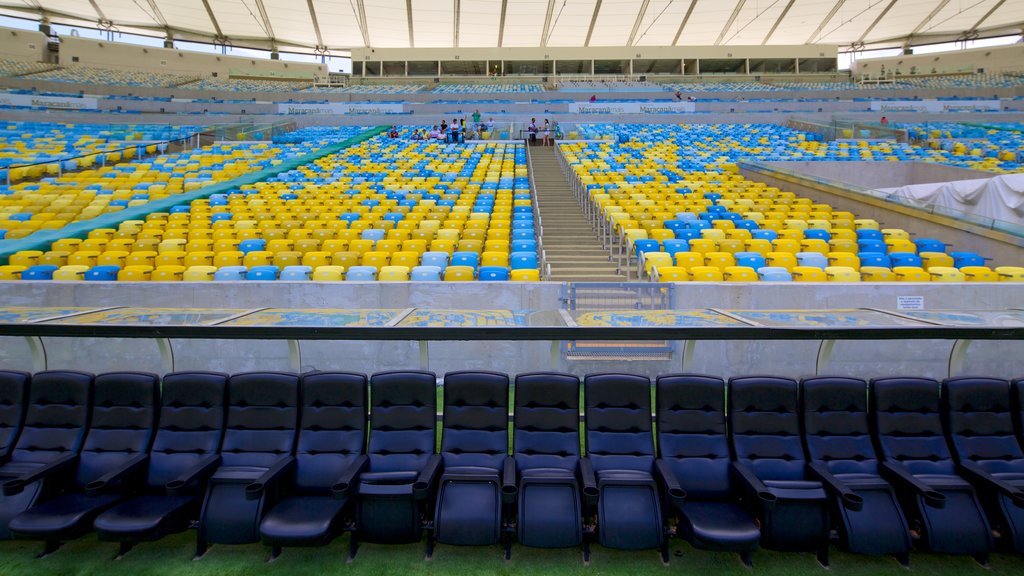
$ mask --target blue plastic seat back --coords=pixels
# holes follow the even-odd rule
[[[870,400],[878,443],[884,457],[900,462],[913,474],[955,474],[954,463],[944,433],[940,407],[939,383],[933,379],[891,377],[872,380],[870,384]]]
[[[520,470],[536,468],[556,468],[575,471],[580,458],[579,413],[580,383],[578,377],[568,374],[538,372],[517,375],[515,382],[513,440],[513,455]]]
[[[646,376],[610,373],[586,375],[584,386],[587,454],[598,474],[604,470],[635,470],[651,473],[655,452],[651,423],[651,382]]]
[[[922,267],[922,261],[920,257],[914,253],[904,252],[890,252],[888,256],[893,267],[900,266],[905,266]]]
[[[225,433],[221,449],[222,466],[245,466],[269,468],[283,457],[293,453],[298,422],[299,380],[297,374],[282,372],[250,372],[231,375],[229,380],[228,405]]]
[[[410,277],[411,281],[441,281],[441,268],[434,266],[417,266],[412,269]]]
[[[954,451],[961,461],[972,461],[990,473],[1024,473],[1024,453],[1014,426],[1014,413],[1010,383],[1002,379],[979,377],[959,377],[945,380],[942,385],[943,409]]]
[[[370,266],[354,266],[347,269],[346,274],[346,280],[351,281],[375,281],[377,276],[377,268]]]
[[[503,373],[479,371],[448,372],[444,378],[444,409],[441,451],[446,467],[461,466],[481,467],[501,470],[506,457],[509,443],[508,430],[508,403],[509,377]]]
[[[801,386],[803,398],[801,416],[809,456],[811,460],[824,464],[833,474],[878,474],[878,456],[872,442],[868,418],[867,395],[867,383],[861,379],[841,377],[815,377],[802,380]]]
[[[718,500],[730,497],[732,493],[730,474],[730,455],[726,431],[725,400],[725,383],[721,378],[683,374],[658,376],[656,384],[657,410],[656,416],[659,456],[665,460],[690,498]]]
[[[376,373],[370,378],[371,429],[367,452],[370,460],[370,472],[400,472],[421,470],[435,452],[436,396],[436,376],[433,372],[417,371],[393,371]]]
[[[479,266],[479,261],[480,255],[474,252],[462,251],[460,252],[454,252],[450,260],[449,265],[454,266],[469,266],[475,268]]]
[[[85,372],[54,370],[35,373],[29,386],[28,398],[23,428],[11,454],[11,462],[46,462],[57,458],[66,453],[79,451],[84,440],[92,404],[94,375]]]
[[[150,452],[146,484],[153,492],[164,493],[166,484],[186,473],[206,457],[218,451],[224,431],[227,384],[228,374],[210,372],[175,372],[164,376],[161,386],[161,409],[158,430]]]
[[[755,376],[731,378],[728,385],[729,403],[729,424],[733,449],[737,462],[745,464],[762,480],[804,480],[804,455],[800,432],[798,406],[798,384],[789,378]]]
[[[448,266],[449,255],[445,252],[425,252],[421,257],[421,266],[431,266],[439,268],[443,272]]]
[[[75,482],[79,489],[119,468],[137,455],[147,451],[155,431],[159,401],[159,377],[155,374],[143,372],[112,372],[97,375],[94,382],[94,396],[88,432],[80,454]]]
[[[479,268],[478,280],[483,281],[508,281],[510,277],[510,272],[509,268],[497,266],[484,266]]]
[[[364,451],[367,423],[367,377],[363,374],[344,372],[309,372],[301,377],[301,391],[302,403],[300,419],[301,425],[297,442],[295,486],[298,493],[330,495],[330,488],[345,471]]]

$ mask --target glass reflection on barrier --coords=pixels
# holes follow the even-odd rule
[[[401,309],[360,310],[356,309],[308,309],[274,308],[259,311],[223,322],[220,326],[284,327],[383,327],[397,317]]]
[[[65,318],[60,318],[48,323],[75,325],[108,325],[131,326],[210,326],[248,311],[248,309],[190,308],[163,308],[127,307],[93,312]]]
[[[879,311],[863,309],[839,309],[835,310],[728,310],[730,315],[753,324],[770,327],[835,328],[867,328],[890,327],[927,327],[928,324]]]
[[[604,310],[600,311],[572,311],[572,318],[580,327],[741,327],[746,325],[738,320],[711,310]]]

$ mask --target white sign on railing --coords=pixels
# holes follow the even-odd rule
[[[580,114],[626,114],[649,113],[691,113],[695,111],[695,104],[691,102],[597,102],[593,103],[585,102],[575,102],[569,104],[568,112]]]
[[[888,112],[939,112],[989,110],[996,111],[1000,110],[1001,105],[999,100],[900,100],[880,101],[871,101],[871,111]]]
[[[283,103],[278,105],[279,113],[292,114],[321,114],[325,115],[334,114],[392,114],[404,112],[404,105],[400,103],[349,103],[331,102],[329,103]]]
[[[13,106],[22,106],[41,107],[61,109],[95,109],[97,106],[97,99],[85,97],[81,98],[71,97],[47,96],[43,96],[24,94],[0,94],[0,105]]]

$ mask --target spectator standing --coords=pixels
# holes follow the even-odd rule
[[[550,144],[550,125],[548,119],[545,119],[544,122],[542,132],[541,131],[542,137],[542,145],[546,146]]]
[[[472,117],[472,121],[474,125],[478,125],[480,124],[481,116],[479,111],[478,109],[473,112]]]
[[[595,103],[597,102],[597,98],[596,95],[592,95],[589,100],[590,103]]]
[[[531,121],[528,127],[529,137],[530,144],[535,144],[537,137],[538,129],[535,118],[531,118]]]
[[[880,125],[883,127],[888,127],[889,123],[888,120],[886,116],[882,116],[880,120]]]

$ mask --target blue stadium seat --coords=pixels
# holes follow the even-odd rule
[[[483,281],[508,281],[510,277],[510,272],[509,268],[498,266],[483,266],[479,268],[478,276],[478,280]]]
[[[226,266],[218,269],[214,274],[214,281],[240,281],[245,279],[248,269],[243,266]]]
[[[268,281],[277,280],[280,272],[279,266],[268,265],[252,266],[247,272],[245,276],[246,280]]]

